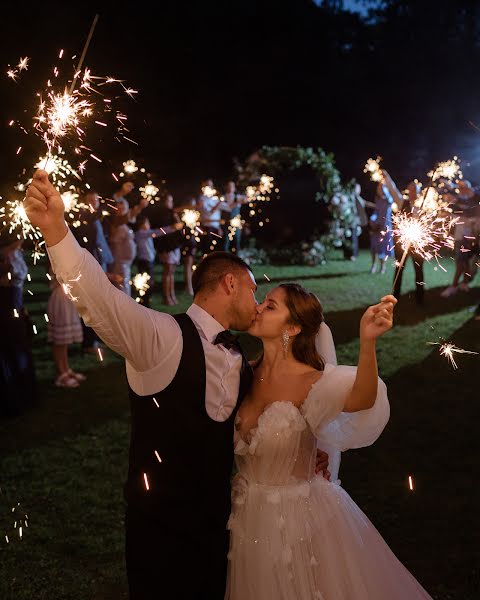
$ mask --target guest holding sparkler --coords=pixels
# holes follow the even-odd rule
[[[115,202],[123,200],[126,200],[128,195],[135,189],[134,183],[130,181],[124,181],[117,190],[113,193],[113,199]]]
[[[137,268],[139,273],[147,273],[150,278],[148,282],[149,286],[144,295],[140,297],[140,302],[146,306],[150,306],[151,297],[153,293],[154,282],[155,250],[153,239],[183,229],[182,223],[178,222],[171,225],[167,225],[154,229],[151,228],[149,218],[145,215],[140,215],[137,219],[137,230],[135,234],[135,239],[137,246]]]
[[[216,191],[213,186],[213,182],[210,178],[202,182],[202,193],[199,197],[198,202],[198,208],[200,212],[200,220],[203,233],[201,240],[201,249],[203,256],[214,249],[222,236],[221,221],[221,210],[229,214],[231,209],[228,203],[219,198]]]
[[[368,219],[365,207],[366,207],[366,203],[361,194],[361,186],[353,180],[352,182],[353,186],[352,190],[347,195],[348,208],[351,212],[350,225],[350,237],[347,242],[343,246],[344,258],[348,260],[355,261],[359,253],[359,237],[363,228],[368,224]]]
[[[192,281],[194,257],[197,246],[197,240],[201,240],[197,236],[194,224],[185,223],[183,230],[183,242],[181,252],[184,270],[184,284],[186,293],[191,296],[194,296]],[[194,196],[190,196],[186,204],[180,208],[176,208],[176,212],[183,210],[195,211],[196,205],[196,199]]]
[[[169,306],[178,304],[175,293],[175,286],[174,275],[176,267],[180,264],[181,256],[181,247],[184,239],[180,230],[184,227],[174,209],[173,196],[168,193],[160,199],[160,209],[158,217],[161,223],[170,228],[175,233],[170,233],[156,238],[156,244],[159,255],[159,259],[163,266],[162,283],[163,303]]]
[[[409,249],[408,255],[410,256],[414,267],[415,273],[416,295],[415,295],[417,304],[422,305],[424,301],[424,281],[423,268],[424,258],[420,255]],[[420,187],[418,182],[415,180],[410,182],[407,188],[407,196],[399,207],[401,212],[408,214],[414,213],[415,209],[415,203],[420,192]],[[397,240],[394,235],[395,249],[395,257],[397,265],[395,270],[394,279],[394,290],[393,295],[399,300],[401,293],[401,288],[404,266],[400,267],[399,264],[402,258],[404,250],[397,242]]]
[[[117,286],[130,296],[131,294],[131,267],[136,255],[136,246],[132,229],[128,226],[127,222],[134,222],[137,216],[148,204],[148,200],[142,199],[139,204],[132,208],[130,208],[127,201],[123,198],[118,198],[116,202],[116,213],[112,219],[109,235],[109,244],[113,255],[114,261],[109,269],[110,273],[122,276],[122,283]]]
[[[395,201],[399,202],[402,196],[386,169],[381,169],[383,180],[378,183],[375,199],[375,210],[370,219],[370,243],[372,260],[371,273],[375,273],[377,269],[377,257],[380,263],[380,274],[386,273],[386,262],[389,256],[393,255],[393,243],[391,231],[392,223],[392,206]]]
[[[456,267],[452,284],[445,289],[440,295],[445,298],[455,295],[458,291],[468,292],[472,276],[471,268],[473,263],[472,258],[478,255],[478,239],[476,235],[476,217],[474,212],[477,197],[471,183],[467,180],[458,180],[457,183],[458,194],[455,201],[454,208],[455,212],[462,213],[460,219],[455,225],[454,237],[455,243],[455,259]]]
[[[237,193],[236,189],[236,185],[234,181],[228,181],[225,187],[224,202],[229,206],[230,210],[222,210],[221,214],[221,218],[223,238],[223,250],[237,253],[240,249],[241,235],[241,227],[235,227],[232,233],[232,219],[241,216],[241,208],[248,200],[245,195]]]
[[[28,269],[23,257],[22,242],[17,239],[16,235],[3,232],[0,236],[0,395],[0,416],[12,416],[20,413],[22,409],[35,401],[36,395],[36,383],[31,344],[32,334],[32,326],[23,305],[23,287]]]

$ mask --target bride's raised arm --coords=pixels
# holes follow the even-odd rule
[[[393,296],[389,295],[382,298],[379,304],[369,307],[364,314],[360,323],[360,349],[355,381],[351,390],[345,400],[343,412],[353,412],[373,408],[377,394],[378,380],[378,372],[376,356],[376,339],[388,331],[393,326],[393,310],[397,301]]]

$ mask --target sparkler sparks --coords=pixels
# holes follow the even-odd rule
[[[33,226],[29,220],[22,202],[18,200],[6,201],[6,205],[0,208],[0,218],[4,217],[3,224],[5,226],[9,226],[9,234],[18,228],[19,228],[24,239],[39,240],[41,236],[39,229]]]
[[[49,92],[47,96],[47,101],[40,101],[36,121],[37,119],[36,127],[42,132],[44,140],[50,152],[55,145],[57,139],[65,136],[70,133],[76,133],[80,138],[84,131],[79,127],[81,118],[91,116],[92,112],[92,103],[80,96],[78,92],[70,93],[65,89],[62,93]]]
[[[429,172],[428,175],[431,178],[432,182],[442,178],[450,180],[459,179],[463,177],[462,171],[460,169],[459,160],[457,156],[454,156],[454,158],[444,162],[440,162],[434,170]]]
[[[147,200],[153,204],[154,200],[153,200],[157,195],[159,191],[159,188],[157,187],[149,180],[147,184],[143,187],[140,187],[139,190],[143,198],[147,199]]]
[[[133,280],[133,284],[138,293],[140,297],[143,297],[150,287],[148,282],[151,278],[149,274],[145,272],[146,273],[139,273],[134,276]]]
[[[438,342],[429,342],[430,345],[439,345],[439,352],[441,356],[445,357],[455,370],[459,368],[454,358],[454,353],[461,354],[465,354],[478,355],[478,352],[469,351],[459,348],[450,342],[436,343]]]
[[[125,173],[130,175],[138,171],[138,168],[134,160],[128,160],[123,163],[124,171]]]
[[[200,212],[192,209],[185,209],[182,214],[181,219],[185,224],[191,231],[193,233],[199,222],[200,216]]]
[[[202,190],[202,194],[208,198],[217,197],[217,190],[214,188],[208,185],[201,188]]]
[[[382,170],[380,167],[381,157],[378,156],[376,159],[370,158],[367,161],[364,168],[364,173],[369,173],[371,181],[376,182],[382,182],[384,178],[383,175]]]
[[[450,234],[451,227],[457,219],[441,218],[433,214],[429,214],[422,212],[415,216],[411,214],[399,213],[393,216],[393,232],[397,243],[401,246],[404,251],[411,249],[428,261],[439,255],[439,250],[443,247],[453,248],[454,244],[453,238]]]
[[[58,153],[53,155],[40,157],[34,167],[37,169],[43,169],[49,174],[49,178],[55,183],[56,187],[65,187],[67,180],[70,176],[80,179],[80,177],[76,171],[64,156],[64,152],[62,148],[58,148]]]
[[[228,238],[229,236],[230,241],[232,241],[234,237],[237,230],[241,230],[243,227],[244,222],[239,214],[230,220],[229,227]]]

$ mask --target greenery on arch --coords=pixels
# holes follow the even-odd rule
[[[350,249],[352,244],[352,236],[354,232],[358,232],[360,224],[356,207],[355,179],[347,183],[342,182],[340,173],[335,164],[335,158],[333,153],[329,153],[321,148],[281,146],[264,146],[252,154],[246,161],[244,165],[239,167],[239,179],[245,184],[258,180],[263,173],[275,176],[283,172],[296,170],[306,166],[311,168],[319,181],[320,189],[316,196],[316,200],[326,205],[330,219],[325,224],[326,233],[321,236],[321,242],[325,248],[341,248]]]

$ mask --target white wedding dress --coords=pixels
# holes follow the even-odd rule
[[[272,402],[259,417],[257,426],[248,432],[246,440],[235,432],[235,454],[238,471],[232,486],[232,513],[228,524],[231,534],[226,600],[413,600],[431,598],[394,555],[370,521],[338,483],[331,483],[314,474],[317,440],[340,450],[368,445],[375,441],[388,421],[389,407],[385,384],[380,379],[375,405],[371,409],[354,413],[341,413],[345,398],[355,379],[356,367],[327,365],[322,377],[314,384],[300,409],[284,397]],[[241,426],[237,416],[237,429]]]

